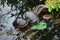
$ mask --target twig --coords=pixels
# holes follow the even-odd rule
[[[40,12],[41,13],[42,10],[46,8],[45,5],[41,5],[41,4],[37,6],[36,7],[33,11],[37,16]]]

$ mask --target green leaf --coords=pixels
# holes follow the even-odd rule
[[[59,9],[60,8],[60,4],[58,4]]]
[[[34,30],[36,29],[39,30],[42,30],[46,28],[47,26],[48,25],[44,22],[40,22],[40,23],[35,24],[30,28]]]
[[[49,7],[48,10],[50,13],[52,11],[52,7]]]
[[[51,6],[54,10],[55,8],[52,3]]]
[[[56,11],[58,11],[58,8],[56,8]]]

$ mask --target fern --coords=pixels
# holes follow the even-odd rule
[[[54,8],[57,12],[60,8],[60,0],[46,0],[45,3],[46,6],[44,7],[48,8],[48,11],[51,12]]]

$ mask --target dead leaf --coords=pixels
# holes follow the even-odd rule
[[[60,18],[58,19],[57,19],[52,23],[56,24],[60,24]]]

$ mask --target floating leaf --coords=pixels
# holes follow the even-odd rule
[[[44,22],[39,22],[41,23],[34,24],[31,28],[31,29],[35,29],[40,30],[45,29],[47,26],[48,25]]]

